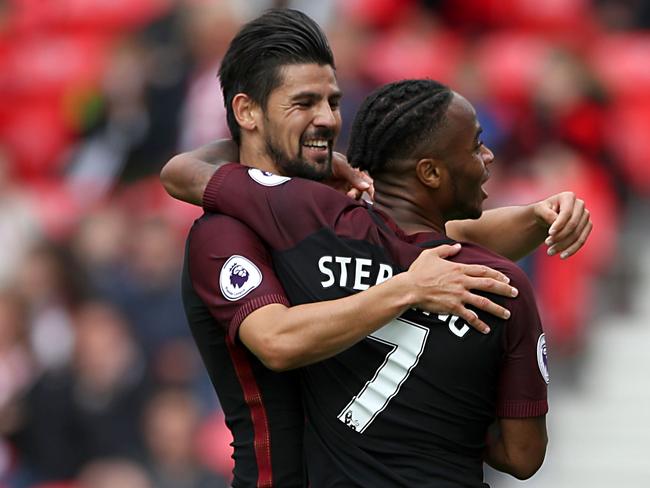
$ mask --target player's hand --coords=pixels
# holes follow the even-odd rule
[[[408,270],[416,291],[416,306],[429,312],[456,315],[480,332],[487,333],[491,330],[468,306],[473,306],[505,320],[510,317],[510,312],[487,298],[473,293],[469,290],[477,290],[515,298],[519,291],[508,284],[509,280],[504,274],[486,266],[457,263],[443,259],[460,252],[461,244],[445,245],[423,251]]]
[[[372,177],[363,172],[350,166],[345,155],[334,151],[332,158],[332,177],[324,182],[328,185],[344,193],[353,198],[358,200],[365,191],[371,198],[374,198],[374,189]]]
[[[589,212],[586,208],[583,200],[576,197],[575,193],[566,191],[552,196],[534,205],[535,215],[540,225],[548,227],[548,236],[545,242],[548,247],[547,254],[551,256],[559,253],[561,259],[565,259],[574,254],[584,245],[593,227]]]

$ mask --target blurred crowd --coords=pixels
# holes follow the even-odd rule
[[[9,488],[166,487],[191,488],[227,486],[231,467],[229,439],[220,410],[187,328],[180,298],[180,273],[185,233],[200,210],[170,200],[157,182],[158,170],[174,154],[229,135],[216,73],[227,44],[242,23],[273,5],[303,9],[325,27],[336,57],[339,82],[345,95],[342,105],[344,128],[337,147],[343,153],[354,112],[366,94],[382,83],[404,78],[427,77],[447,83],[477,106],[485,139],[497,156],[489,186],[490,206],[527,203],[567,189],[575,191],[589,207],[595,227],[587,247],[566,262],[539,252],[521,263],[534,281],[553,357],[578,355],[588,333],[598,284],[614,267],[621,220],[627,209],[650,195],[650,159],[645,139],[650,133],[650,3],[642,0],[317,0],[290,1],[182,0],[0,0],[0,486]]]

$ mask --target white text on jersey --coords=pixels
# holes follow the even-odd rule
[[[379,263],[375,283],[369,283],[373,264],[373,260],[362,258],[355,258],[339,256],[323,256],[318,260],[319,271],[328,278],[320,283],[325,288],[329,288],[337,282],[335,276],[338,275],[338,285],[341,287],[350,287],[353,289],[362,291],[368,289],[372,284],[376,285],[381,283],[392,277],[393,271],[391,266],[383,263]]]

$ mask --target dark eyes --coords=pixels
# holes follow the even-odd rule
[[[313,106],[315,102],[309,101],[295,101],[294,105],[301,108],[309,108]],[[334,110],[337,110],[340,106],[340,100],[336,99],[338,100],[333,100],[329,101],[330,108]]]
[[[477,151],[478,152],[484,144],[483,140],[481,140],[479,139],[475,147],[475,151]]]

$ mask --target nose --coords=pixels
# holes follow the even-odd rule
[[[485,145],[483,145],[482,150],[482,156],[483,162],[486,166],[492,163],[495,159],[494,154],[490,148]]]
[[[330,105],[328,101],[324,101],[318,105],[316,113],[313,122],[315,126],[325,127],[330,128],[335,128],[337,124],[337,117],[338,112],[335,112]]]

